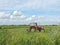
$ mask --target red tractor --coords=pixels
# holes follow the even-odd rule
[[[45,32],[44,27],[45,26],[37,26],[37,23],[35,22],[31,23],[30,24],[29,30],[30,32],[33,28],[35,32],[37,29],[40,33],[41,31]]]

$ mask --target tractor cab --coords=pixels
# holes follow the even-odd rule
[[[34,23],[30,23],[30,26],[37,26],[37,23],[33,22]]]

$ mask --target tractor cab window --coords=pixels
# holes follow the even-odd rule
[[[30,23],[30,26],[37,26],[37,23]]]

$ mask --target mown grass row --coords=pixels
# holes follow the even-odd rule
[[[0,29],[0,45],[60,45],[60,26],[45,26],[45,32],[37,32],[39,31],[33,32],[28,32],[26,29],[29,27],[27,26],[28,27],[23,26],[19,28],[15,27],[17,28],[10,28],[12,29],[5,27],[8,29]]]

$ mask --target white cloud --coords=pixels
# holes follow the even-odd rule
[[[20,9],[24,10],[28,10],[35,9],[33,10],[38,9],[40,10],[41,9],[45,10],[46,8],[46,10],[49,9],[47,10],[54,9],[52,10],[57,9],[59,8],[60,10],[59,5],[60,7],[60,0],[9,0],[3,1],[5,0],[0,0],[0,9],[5,10],[22,10]]]
[[[9,17],[12,19],[21,19],[22,20],[26,18],[26,16],[20,11],[15,11],[12,13],[14,14]]]
[[[20,11],[14,11],[13,14],[15,16],[21,16],[22,14],[22,12]]]
[[[30,17],[31,18],[27,18],[26,21],[30,21],[34,20]]]
[[[51,19],[48,21],[52,22],[56,22],[58,20]]]
[[[32,15],[32,18],[36,18],[36,15]]]
[[[9,19],[10,18],[10,14],[8,13],[0,12],[0,19]]]
[[[22,19],[26,19],[26,17],[27,16],[23,15],[19,17]]]
[[[38,16],[38,20],[41,20],[45,18],[44,16]]]
[[[31,0],[26,2],[28,2],[23,4],[21,7],[22,7],[22,9],[26,9],[27,10],[28,9],[28,10],[32,10],[33,9],[35,10],[38,9],[39,10],[43,9],[43,10],[52,10],[52,9],[54,10],[55,9],[58,10],[58,8],[60,9],[58,6],[60,6],[60,0]],[[57,6],[57,5],[59,5]]]
[[[0,19],[5,19],[3,20],[7,19],[11,20],[14,19],[18,19],[22,20],[26,19],[26,17],[22,12],[14,11],[12,15],[8,13],[4,12],[0,12]]]
[[[42,22],[42,23],[46,22],[50,22],[54,23],[52,22],[56,23],[60,23],[60,19],[59,21],[60,17],[59,16],[51,15],[53,16],[47,15],[33,15],[30,17],[28,17],[21,12],[19,11],[14,11],[12,15],[8,13],[2,12],[0,12],[0,22],[4,22],[3,24],[7,23],[6,22],[10,22],[12,25],[12,23],[15,24],[19,23],[17,24],[24,23],[22,24],[26,23],[35,22],[40,22],[38,23]],[[6,19],[7,19],[7,20],[6,21]],[[2,23],[0,23],[0,24],[1,24]],[[9,24],[10,23],[8,23],[8,24]]]
[[[26,21],[30,21],[31,22],[36,20],[37,18],[37,16],[36,15],[32,15],[32,16],[26,19]]]

